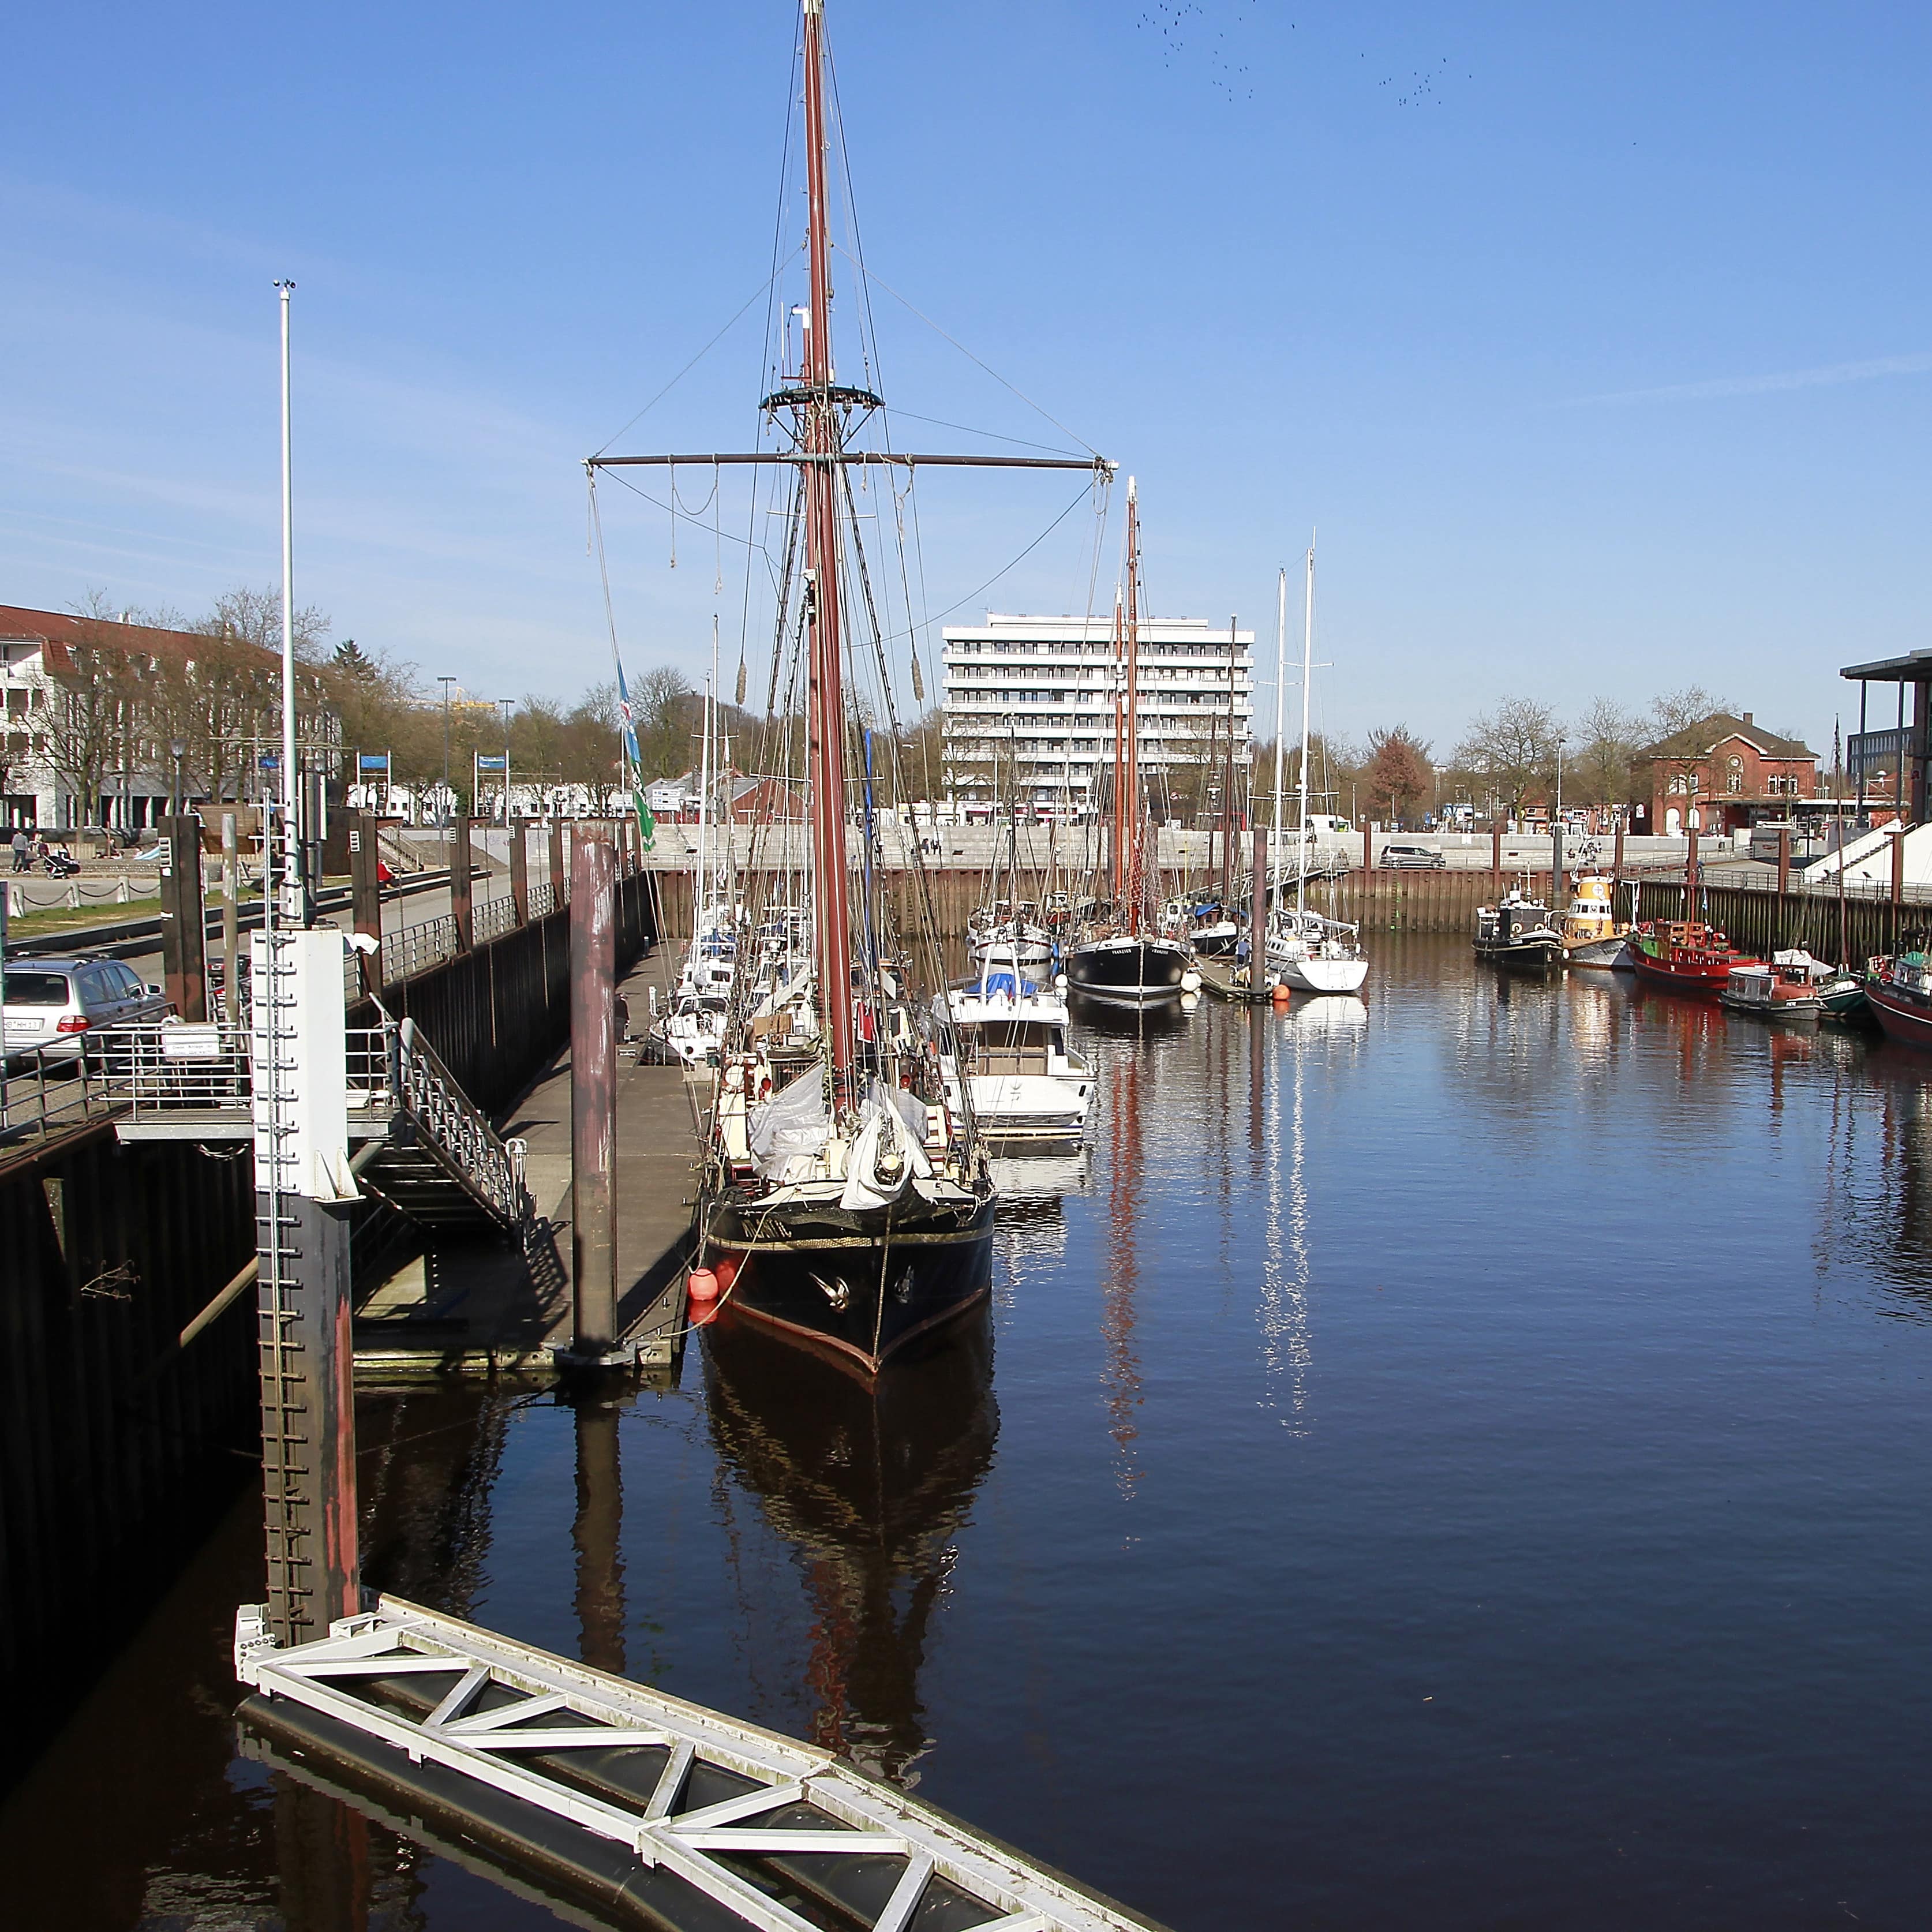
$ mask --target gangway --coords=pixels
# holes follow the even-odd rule
[[[371,1610],[334,1622],[325,1639],[278,1648],[262,1606],[243,1606],[236,1619],[235,1670],[256,1694],[242,1705],[242,1723],[357,1770],[409,1798],[409,1811],[440,1810],[476,1838],[569,1874],[650,1922],[681,1932],[742,1927],[782,1932],[1160,1932],[1148,1921],[818,1749],[386,1595]]]
[[[485,1226],[521,1237],[532,1222],[522,1141],[502,1138],[467,1096],[411,1019],[385,1016],[378,1027],[344,1030],[345,1106],[349,1142],[362,1150],[354,1170],[363,1190],[428,1227]],[[246,1142],[254,1136],[256,1094],[250,1031],[224,1023],[171,1021],[92,1030],[82,1043],[62,1042],[63,1060],[46,1049],[11,1056],[0,1141],[49,1135],[98,1119],[110,1122],[120,1141]]]

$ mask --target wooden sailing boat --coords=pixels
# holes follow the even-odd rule
[[[1138,688],[1139,608],[1138,511],[1135,480],[1128,478],[1125,587],[1116,595],[1114,790],[1110,899],[1076,934],[1066,958],[1066,975],[1071,989],[1092,998],[1123,1004],[1144,1005],[1170,1003],[1199,986],[1185,940],[1157,933],[1151,914],[1155,884],[1139,781]]]
[[[876,654],[882,688],[887,688],[882,639],[848,626],[848,612],[868,598],[849,481],[854,466],[942,465],[1089,470],[1103,484],[1112,472],[1105,460],[914,455],[854,448],[851,434],[884,406],[877,394],[836,382],[833,360],[824,0],[802,0],[808,296],[796,374],[785,372],[762,406],[790,447],[750,454],[592,458],[592,467],[778,463],[795,470],[792,558],[801,567],[782,585],[779,635],[801,637],[806,661],[811,914],[818,1035],[808,1053],[779,1047],[750,1019],[727,1034],[698,1201],[699,1262],[690,1282],[694,1305],[763,1324],[869,1376],[908,1346],[984,1303],[988,1293],[994,1191],[971,1112],[947,1108],[935,1022],[923,1018],[881,938],[880,897],[870,886],[870,837],[860,880],[848,849],[848,762],[855,758],[856,727],[846,698],[846,669],[860,644]],[[924,949],[936,964],[938,946],[928,916]]]

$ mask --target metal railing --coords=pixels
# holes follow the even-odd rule
[[[110,1116],[116,1106],[98,1070],[93,1066],[77,1040],[64,1040],[50,1045],[7,1051],[4,1086],[0,1086],[0,1142],[12,1143],[40,1138],[84,1124],[89,1118]]]
[[[478,904],[472,910],[472,936],[474,944],[479,946],[515,929],[518,924],[514,898],[506,896]]]
[[[405,1112],[450,1166],[457,1171],[466,1189],[506,1226],[523,1228],[530,1219],[531,1202],[525,1183],[526,1143],[500,1139],[487,1117],[470,1101],[410,1019],[406,1018],[390,1035],[391,1076]]]
[[[458,950],[457,922],[453,915],[442,915],[413,924],[385,938],[383,951],[385,976],[391,981],[406,979],[454,956]]]

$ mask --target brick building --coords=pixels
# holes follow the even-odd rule
[[[1748,711],[1738,717],[1720,712],[1636,752],[1630,760],[1632,831],[1673,837],[1694,827],[1705,833],[1744,830],[1760,820],[1788,817],[1797,802],[1821,795],[1817,755],[1800,742],[1763,730]]]

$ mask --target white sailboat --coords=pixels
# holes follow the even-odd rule
[[[1360,945],[1358,926],[1330,919],[1307,908],[1306,900],[1310,838],[1308,760],[1310,746],[1315,550],[1312,542],[1306,554],[1299,796],[1298,855],[1294,905],[1277,908],[1270,917],[1265,948],[1265,967],[1273,983],[1315,994],[1354,994],[1365,982],[1369,964]],[[1277,818],[1279,815],[1280,734],[1277,730]]]

